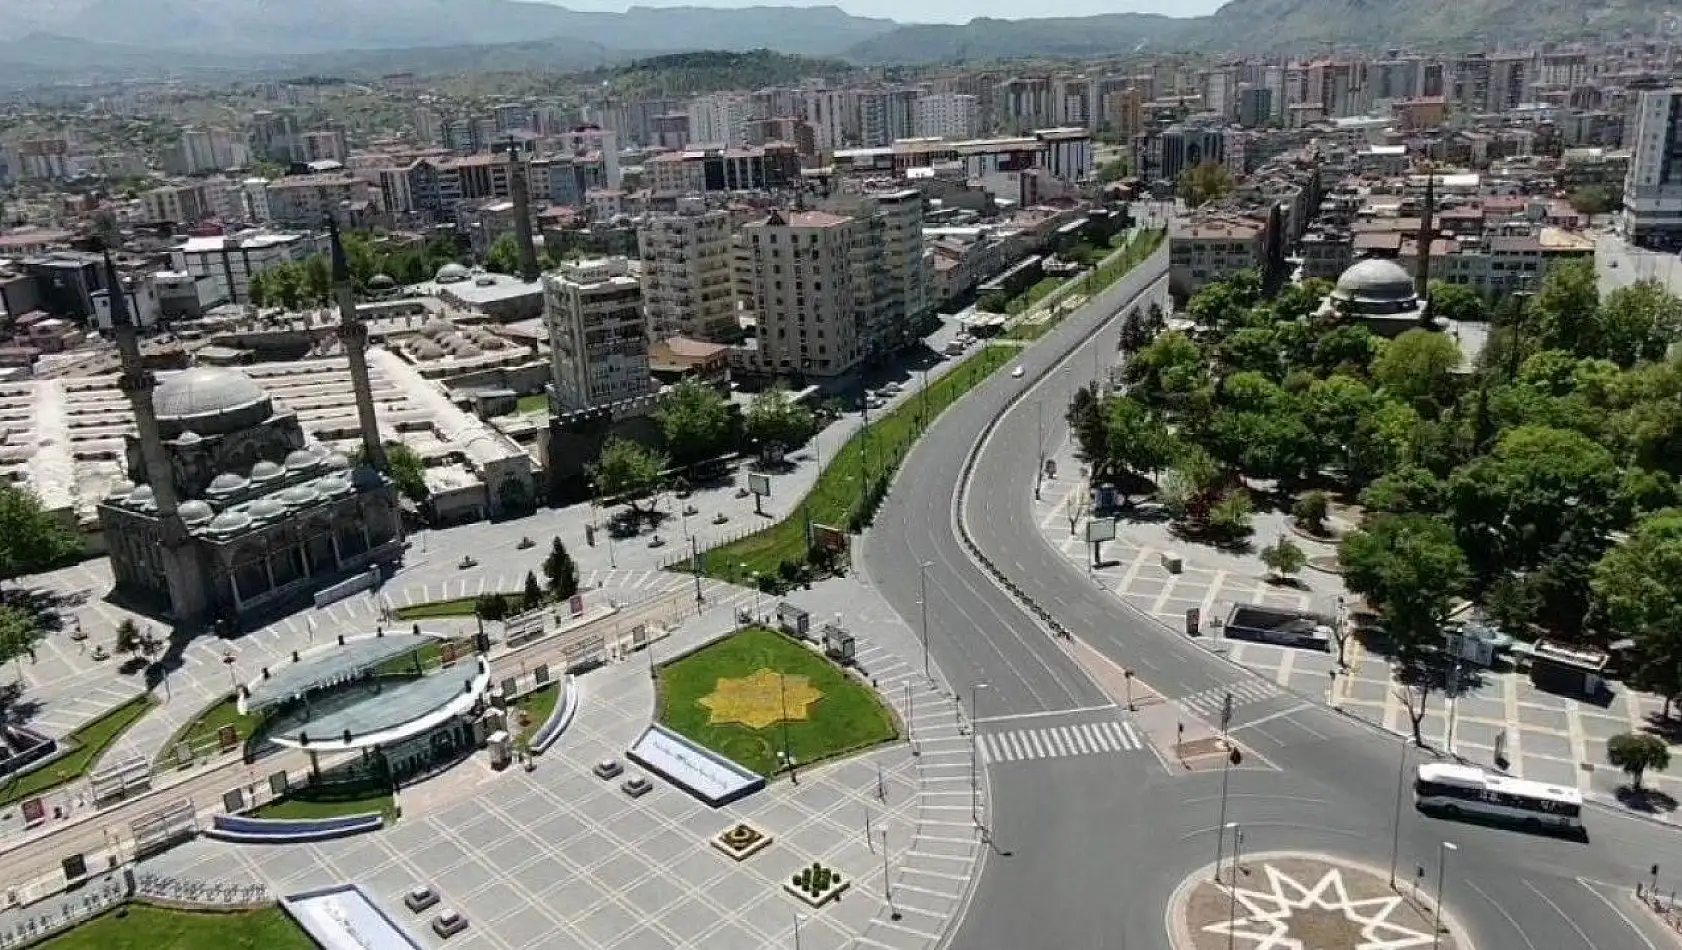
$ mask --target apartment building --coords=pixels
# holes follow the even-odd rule
[[[688,110],[691,141],[699,144],[738,147],[747,145],[747,125],[750,114],[749,102],[745,97],[731,93],[715,93],[699,97],[691,102]]]
[[[680,199],[675,212],[647,215],[638,231],[644,310],[651,340],[662,341],[677,335],[712,342],[726,342],[739,336],[733,287],[731,214],[723,209],[708,210],[701,198]]]
[[[341,216],[348,208],[358,215],[373,206],[374,191],[366,180],[346,174],[289,176],[271,181],[266,188],[266,197],[271,224],[284,228],[305,228],[317,226],[328,216]]]
[[[1682,139],[1678,127],[1682,112],[1682,88],[1643,91],[1635,107],[1634,133],[1629,139],[1630,158],[1623,191],[1623,227],[1627,237],[1638,244],[1669,248],[1682,247]]]
[[[1188,217],[1175,219],[1170,226],[1170,290],[1181,300],[1188,298],[1208,283],[1225,279],[1242,270],[1259,268],[1263,265],[1265,226],[1263,222],[1245,217],[1195,214]]]
[[[748,148],[695,147],[679,152],[670,152],[655,156],[646,163],[653,198],[667,199],[689,194],[741,191],[773,191],[791,188],[798,183],[801,169],[799,154],[793,144],[777,142]]]
[[[779,211],[742,229],[737,284],[757,323],[749,369],[767,374],[830,377],[843,375],[862,362],[865,350],[854,278],[854,239],[858,224],[853,218],[824,211]]]
[[[248,303],[251,275],[291,261],[305,259],[316,251],[315,241],[306,235],[254,231],[234,235],[191,238],[170,251],[171,271],[191,275],[198,285],[201,299],[206,306],[225,303]]]
[[[551,349],[551,410],[557,414],[592,408],[648,394],[653,388],[648,359],[649,341],[643,313],[643,299],[639,280],[631,276],[624,258],[601,258],[568,262],[544,276],[544,318]]]
[[[915,137],[950,139],[966,139],[976,137],[980,132],[980,102],[977,96],[956,93],[932,93],[916,99]]]

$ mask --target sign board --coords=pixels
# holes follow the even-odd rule
[[[645,624],[636,624],[631,631],[631,636],[633,649],[639,649],[647,645],[649,642],[648,630]]]
[[[237,788],[226,791],[222,797],[223,804],[225,811],[231,814],[237,814],[245,808],[245,798],[243,790]]]
[[[1446,645],[1449,655],[1455,659],[1482,667],[1488,667],[1493,665],[1495,654],[1495,643],[1491,640],[1473,636],[1469,636],[1457,631],[1447,634]]]
[[[750,493],[762,497],[769,497],[771,493],[771,482],[769,474],[749,472],[747,476],[747,483]]]
[[[812,527],[813,543],[825,550],[833,552],[845,552],[848,547],[848,536],[845,531],[831,526],[813,523]]]
[[[237,727],[232,724],[225,724],[218,728],[217,739],[219,750],[225,753],[235,748],[239,742]]]
[[[77,853],[67,856],[61,861],[65,879],[70,882],[75,882],[87,876],[87,868],[84,854]]]
[[[1085,524],[1086,542],[1090,544],[1113,541],[1116,535],[1116,520],[1112,518],[1091,518]]]
[[[518,677],[507,677],[502,680],[501,685],[502,695],[507,698],[511,698],[517,694],[518,690]]]
[[[584,612],[584,598],[582,594],[574,594],[569,600],[569,612],[573,618],[581,617]]]
[[[26,824],[32,826],[44,820],[45,816],[45,806],[42,798],[33,798],[24,801],[22,805],[22,811]]]
[[[1047,479],[1055,479],[1057,474],[1057,463],[1055,459],[1045,459],[1044,474]]]
[[[1220,728],[1223,732],[1227,730],[1230,724],[1232,718],[1234,701],[1231,691],[1224,694],[1220,718]]]
[[[289,777],[287,772],[283,770],[269,774],[268,783],[271,794],[277,797],[285,795],[289,789]]]
[[[605,657],[606,645],[605,636],[596,635],[579,639],[563,646],[563,652],[568,669],[595,662],[599,662]]]
[[[1091,497],[1091,503],[1094,510],[1103,511],[1111,510],[1117,507],[1117,493],[1114,485],[1109,483],[1101,483],[1092,490]]]
[[[1185,628],[1187,636],[1197,636],[1199,632],[1201,621],[1201,612],[1200,607],[1191,607],[1186,609],[1185,616]]]
[[[551,672],[548,664],[541,664],[534,669],[534,678],[536,685],[540,687],[548,683],[551,677]]]

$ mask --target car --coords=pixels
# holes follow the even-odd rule
[[[650,781],[645,776],[637,775],[629,778],[620,785],[621,789],[628,797],[639,798],[651,791],[653,787]]]
[[[599,778],[605,780],[611,780],[622,773],[623,767],[618,761],[611,759],[604,759],[594,765],[592,771]]]
[[[416,885],[404,896],[404,902],[411,912],[419,913],[437,904],[440,899],[436,892],[426,885]]]
[[[1619,267],[1619,263],[1616,259],[1612,259],[1608,261],[1608,267],[1615,269]]]
[[[880,392],[882,395],[891,397],[897,395],[902,391],[902,387],[897,383],[890,382],[881,388]]]
[[[1022,378],[1025,374],[1025,369],[1019,365],[1012,369],[1011,376],[1014,378]]]
[[[477,566],[479,562],[469,554],[461,558],[458,564],[458,569],[469,569]]]
[[[468,925],[467,919],[457,911],[450,909],[446,909],[434,918],[431,924],[431,928],[439,937],[448,938],[466,929]]]

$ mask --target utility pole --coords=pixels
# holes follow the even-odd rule
[[[695,536],[691,535],[690,539],[691,543],[692,555],[691,561],[695,592],[695,601],[698,606],[704,602],[701,574],[701,565],[698,548],[698,542]]]

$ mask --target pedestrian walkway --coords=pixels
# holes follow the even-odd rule
[[[982,760],[985,764],[1137,751],[1144,750],[1144,743],[1131,723],[1112,721],[1053,726],[984,733],[980,735]]]
[[[1231,694],[1234,708],[1250,703],[1261,702],[1283,695],[1285,690],[1273,683],[1256,679],[1245,679],[1226,686],[1209,688],[1180,698],[1176,701],[1190,712],[1206,719],[1218,720],[1223,709],[1226,695]]]

